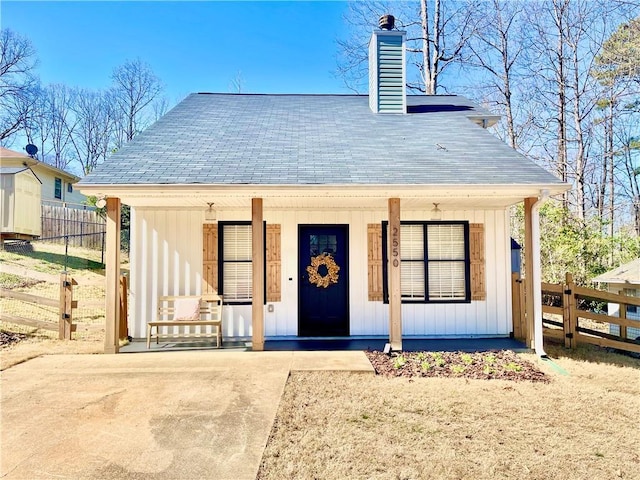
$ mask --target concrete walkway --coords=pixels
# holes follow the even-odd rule
[[[73,355],[40,357],[2,372],[0,477],[8,479],[40,479],[44,478],[73,479],[254,479],[275,417],[280,398],[290,370],[344,370],[374,373],[363,352],[253,352],[197,351],[186,352],[149,353],[144,355]]]

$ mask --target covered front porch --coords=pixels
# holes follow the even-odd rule
[[[107,226],[107,303],[105,353],[117,353],[121,350],[118,331],[120,296],[118,278],[121,202],[142,209],[188,209],[204,223],[207,206],[213,205],[218,214],[243,215],[250,216],[252,251],[252,296],[250,304],[233,308],[249,313],[246,317],[250,323],[244,334],[251,341],[238,343],[237,348],[254,350],[275,349],[319,348],[320,343],[340,349],[363,348],[382,349],[387,342],[397,351],[423,347],[407,335],[409,328],[403,325],[403,304],[400,289],[400,262],[392,262],[402,249],[400,236],[393,237],[394,230],[399,231],[401,221],[408,217],[406,212],[430,212],[437,203],[437,209],[455,219],[474,210],[482,209],[506,212],[507,207],[522,201],[523,188],[474,187],[473,194],[459,186],[438,188],[399,187],[382,189],[373,187],[344,189],[323,187],[313,188],[264,188],[259,192],[236,185],[232,194],[226,186],[206,187],[193,185],[163,193],[161,188],[137,187],[116,192],[112,188],[106,198],[108,219]],[[269,313],[267,306],[264,269],[265,259],[265,211],[272,216],[282,215],[282,212],[303,212],[320,208],[332,213],[339,222],[348,212],[357,212],[365,216],[374,211],[388,223],[389,237],[386,242],[388,265],[388,303],[378,307],[386,309],[387,335],[363,339],[353,333],[343,339],[307,339],[296,337],[272,340],[273,333],[265,335],[265,319]],[[526,276],[535,280],[526,284],[532,290],[527,297],[535,300],[527,303],[528,323],[522,334],[524,345],[531,348],[535,346],[534,323],[536,300],[533,287],[536,277],[535,266],[539,264],[537,207],[547,194],[531,186],[524,199],[525,209],[525,254]],[[146,263],[156,261],[152,252],[146,252]],[[505,289],[505,298],[510,298],[509,286],[505,281],[501,288]],[[133,351],[137,342],[133,342],[130,347],[122,347],[122,351]],[[158,279],[148,278],[146,282],[153,282],[159,290]],[[156,307],[147,303],[144,308],[152,312]],[[197,285],[191,285],[191,293],[199,293]],[[282,278],[292,281],[287,272],[281,272]],[[174,348],[191,348],[185,343]],[[359,274],[366,276],[366,271]]]

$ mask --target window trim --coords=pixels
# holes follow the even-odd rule
[[[228,225],[231,226],[252,226],[252,221],[218,221],[218,287],[219,293],[223,298],[224,304],[235,305],[253,305],[253,294],[251,300],[227,300],[224,296],[224,227]],[[266,278],[267,272],[266,247],[266,221],[263,221],[264,248],[265,254],[263,255],[264,261],[263,268],[264,302],[265,306],[267,302],[267,291]],[[243,261],[241,262],[253,264],[253,259]]]
[[[402,298],[401,303],[406,304],[460,304],[471,303],[471,281],[470,268],[471,264],[470,249],[469,221],[401,221],[401,225],[423,225],[424,253],[424,262],[425,299],[418,299]],[[452,299],[450,300],[440,299],[429,300],[429,277],[428,236],[427,230],[429,225],[462,225],[464,230],[465,297],[464,299]],[[388,278],[388,221],[382,221],[382,264],[383,286],[383,304],[389,304]]]

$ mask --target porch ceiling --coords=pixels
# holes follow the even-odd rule
[[[138,207],[175,208],[206,208],[208,203],[214,203],[216,208],[251,208],[251,198],[263,198],[265,209],[361,209],[365,210],[386,209],[388,198],[401,198],[403,208],[409,209],[432,208],[434,202],[444,209],[502,208],[522,202],[526,197],[537,197],[542,189],[548,189],[552,195],[564,191],[564,185],[514,185],[506,186],[484,185],[416,186],[371,186],[361,187],[352,185],[344,186],[277,186],[261,187],[241,185],[182,185],[124,186],[102,185],[81,186],[82,193],[88,195],[118,197],[125,204]]]

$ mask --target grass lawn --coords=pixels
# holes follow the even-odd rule
[[[74,274],[92,272],[103,274],[104,266],[101,262],[102,258],[101,251],[79,247],[68,247],[66,256],[64,245],[33,241],[30,247],[18,248],[14,251],[0,251],[0,260],[9,264],[17,265],[43,273],[58,274],[65,268],[69,273]]]
[[[549,383],[517,382],[501,380],[474,380],[462,378],[397,378],[333,372],[300,372],[292,374],[287,384],[261,464],[258,479],[343,479],[348,478],[379,479],[640,479],[639,419],[640,415],[640,360],[586,347],[570,353],[559,346],[548,351],[555,362],[569,372],[568,376],[560,375],[540,361],[539,366],[551,378]],[[527,359],[538,362],[535,356],[526,354]]]

